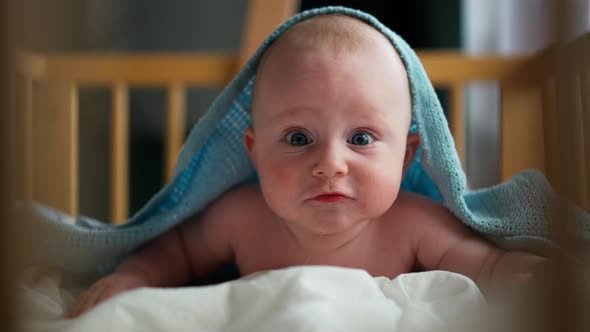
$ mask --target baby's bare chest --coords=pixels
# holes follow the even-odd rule
[[[328,253],[313,253],[293,244],[293,241],[281,233],[269,229],[255,234],[247,234],[237,245],[235,249],[236,255],[236,262],[242,275],[246,275],[257,272],[303,265],[324,265],[363,269],[373,276],[385,276],[389,278],[394,278],[400,274],[412,272],[416,265],[415,253],[408,239],[385,232],[379,232],[370,240],[356,246]]]

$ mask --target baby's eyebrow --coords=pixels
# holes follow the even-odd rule
[[[380,123],[389,121],[395,117],[396,117],[395,110],[387,109],[389,110],[379,110],[369,105],[357,105],[351,112],[346,115],[356,118],[359,122],[376,123]],[[314,119],[317,110],[312,107],[304,106],[291,106],[291,107],[284,109],[278,111],[270,117],[270,121],[288,121],[294,119],[298,119],[302,118],[307,119]]]
[[[297,106],[293,107],[290,107],[286,109],[279,111],[271,117],[271,121],[283,120],[287,120],[292,118],[303,117],[311,117],[316,112],[313,108],[301,106]]]
[[[379,122],[383,122],[390,121],[397,118],[399,119],[400,114],[396,114],[398,111],[390,109],[382,110],[376,109],[371,106],[363,106],[359,112],[353,114],[358,114],[358,119],[362,121]]]

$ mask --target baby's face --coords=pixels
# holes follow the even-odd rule
[[[411,109],[410,98],[405,70],[401,61],[390,45],[381,47],[338,53],[330,50],[303,51],[286,46],[276,50],[268,59],[258,78],[253,106],[254,128],[247,131],[244,140],[258,173],[263,194],[270,208],[280,217],[290,224],[315,234],[330,234],[343,231],[359,222],[380,216],[390,208],[398,193],[403,171]]]

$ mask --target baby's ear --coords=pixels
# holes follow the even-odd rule
[[[256,168],[256,165],[254,155],[254,145],[255,137],[253,129],[250,127],[244,131],[243,139],[243,143],[246,150],[249,155],[250,159]]]
[[[406,171],[410,166],[416,155],[420,142],[419,136],[417,133],[413,133],[408,135],[406,145],[406,149],[404,159],[403,172],[405,173]]]

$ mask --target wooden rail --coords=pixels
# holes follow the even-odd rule
[[[103,85],[119,81],[135,86],[151,86],[176,81],[195,86],[212,86],[223,87],[232,77],[235,73],[237,62],[236,56],[220,54],[201,54],[189,55],[175,54],[157,55],[123,54],[117,55],[81,54],[47,54],[43,55],[29,54],[24,54],[18,57],[17,69],[26,76],[36,80],[63,81],[72,81],[85,85]]]
[[[238,56],[226,55],[155,54],[147,55],[48,54],[44,55],[25,54],[18,57],[15,67],[26,82],[44,82],[44,86],[50,83],[61,86],[70,86],[71,98],[77,99],[77,88],[87,86],[109,86],[113,92],[111,116],[111,221],[116,222],[124,221],[128,216],[128,167],[129,118],[128,91],[130,87],[145,86],[158,86],[167,90],[167,101],[164,147],[165,179],[170,179],[176,156],[184,139],[185,121],[185,91],[188,86],[201,87],[205,86],[224,87],[235,73]],[[465,131],[463,93],[463,86],[470,81],[479,80],[501,81],[530,62],[529,58],[496,57],[488,56],[470,56],[456,52],[418,52],[431,79],[436,86],[448,88],[450,92],[450,125],[460,157],[464,161]],[[71,185],[64,187],[53,196],[66,197],[68,202],[52,202],[60,208],[73,213],[77,212],[77,179],[73,179],[77,174],[73,165],[77,165],[77,153],[72,145],[66,153],[70,162],[62,172],[62,177],[69,177]],[[76,120],[77,105],[61,110],[70,112],[71,121]],[[33,184],[43,171],[38,169],[29,178]],[[26,103],[39,99],[30,89]],[[77,137],[76,126],[71,126],[69,135]],[[47,197],[31,194],[37,200],[48,201]],[[31,151],[25,155],[30,159],[38,153]],[[28,117],[35,117],[32,110],[26,113]],[[44,99],[59,98],[47,94]],[[32,148],[27,142],[26,152]]]
[[[170,179],[176,156],[184,139],[185,121],[185,92],[187,87],[215,86],[220,88],[226,85],[235,73],[236,65],[240,60],[237,55],[220,55],[160,54],[146,55],[48,54],[44,55],[26,54],[18,57],[15,68],[26,84],[25,116],[27,122],[38,116],[35,109],[43,102],[32,87],[35,82],[43,82],[42,86],[53,84],[67,88],[69,92],[60,96],[41,94],[41,98],[71,98],[62,112],[69,112],[69,137],[76,137],[77,105],[73,104],[77,97],[78,88],[85,86],[105,86],[113,88],[111,148],[112,152],[111,175],[111,219],[116,222],[124,221],[128,215],[128,107],[127,95],[129,87],[146,86],[158,86],[166,89],[168,97],[167,101],[164,147],[165,178]],[[526,168],[535,167],[553,174],[559,173],[554,160],[545,158],[546,152],[555,152],[558,148],[552,139],[544,139],[546,133],[553,139],[565,131],[576,133],[576,139],[589,139],[577,131],[582,124],[586,125],[589,121],[577,121],[578,127],[549,128],[546,124],[555,120],[556,113],[550,109],[555,95],[555,82],[542,78],[538,71],[549,61],[549,56],[525,57],[473,56],[451,51],[422,51],[418,54],[434,86],[450,89],[450,104],[448,108],[451,131],[461,160],[465,160],[465,141],[464,86],[472,81],[496,81],[501,87],[501,161],[499,167],[502,179],[506,179],[516,172]],[[57,195],[67,197],[68,203],[56,201],[58,207],[74,214],[77,210],[77,183],[75,166],[77,162],[76,143],[71,143],[66,153],[69,166],[61,169],[62,177],[70,179]],[[575,110],[586,119],[587,115],[588,93],[580,93],[571,97],[578,101]],[[26,125],[25,156],[32,165],[37,153],[30,144],[32,132]],[[588,70],[582,72],[567,84],[578,86],[582,89],[588,89]],[[589,161],[576,159],[571,161],[578,166],[578,173],[584,173]],[[575,195],[587,202],[588,192],[585,190]],[[35,188],[36,174],[31,174],[29,188]],[[575,145],[581,153],[589,144]],[[30,193],[37,199],[48,201],[43,197],[38,197],[39,193]],[[586,182],[590,181],[585,175],[581,175]],[[43,172],[37,169],[27,173]],[[540,114],[545,108],[545,118]]]
[[[165,180],[170,179],[177,154],[184,139],[185,123],[185,93],[187,86],[223,88],[268,34],[279,24],[295,13],[298,6],[298,0],[249,0],[244,26],[240,52],[234,55],[206,53],[192,54],[42,54],[20,53],[14,60],[15,81],[25,82],[15,89],[25,92],[21,100],[14,103],[15,114],[11,117],[23,128],[20,141],[24,144],[21,163],[25,166],[22,182],[24,186],[24,198],[38,200],[73,214],[77,214],[78,183],[77,90],[84,86],[104,86],[112,89],[113,95],[111,114],[111,189],[110,196],[111,222],[118,223],[128,219],[128,167],[129,117],[128,92],[130,87],[161,86],[168,91],[164,150]],[[67,97],[66,107],[56,107],[54,116],[66,118],[66,128],[57,127],[53,129],[41,128],[41,133],[63,129],[72,142],[51,142],[34,130],[33,125],[40,116],[39,112],[47,113],[42,104],[56,98],[63,101]],[[66,87],[67,94],[53,93],[42,86]],[[39,166],[44,164],[57,165],[56,169]],[[33,139],[41,137],[37,141],[47,144],[37,146]],[[50,183],[43,183],[48,177],[55,180]],[[48,91],[40,94],[34,92],[40,89]],[[41,192],[35,188],[51,188]]]

